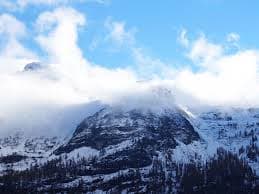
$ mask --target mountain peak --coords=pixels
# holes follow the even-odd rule
[[[30,62],[32,63],[27,63],[29,64],[25,65],[24,70],[26,72],[33,71],[37,71],[41,69],[42,69],[42,64],[39,62]]]
[[[182,112],[176,110],[164,109],[163,113],[158,114],[154,112],[140,109],[133,109],[127,110],[117,107],[108,107],[103,109],[102,109],[93,115],[84,119],[82,123],[77,128],[67,145],[65,145],[57,150],[56,153],[70,152],[75,149],[82,147],[90,147],[98,150],[103,149],[109,149],[109,147],[128,141],[132,141],[137,138],[138,140],[147,139],[155,144],[162,149],[173,148],[177,145],[176,139],[186,144],[190,143],[194,140],[199,140],[199,135],[194,130],[194,129],[187,119],[180,113]]]

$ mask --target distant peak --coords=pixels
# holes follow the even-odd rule
[[[25,72],[32,71],[37,71],[41,69],[42,69],[42,64],[39,62],[30,62],[32,63],[27,63],[29,64],[25,65],[24,70]]]

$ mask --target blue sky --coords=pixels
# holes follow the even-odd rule
[[[234,32],[240,35],[240,43],[244,48],[248,47],[251,48],[258,47],[259,42],[258,38],[259,30],[256,23],[259,19],[258,7],[259,5],[258,1],[252,0],[248,2],[230,0],[226,1],[220,0],[184,0],[178,1],[166,0],[161,3],[160,1],[126,1],[113,0],[102,3],[93,1],[81,3],[76,1],[64,5],[72,7],[86,15],[87,19],[87,25],[80,30],[79,39],[78,43],[86,57],[95,63],[110,67],[122,67],[130,65],[134,63],[127,48],[123,47],[114,52],[109,43],[101,40],[108,32],[103,25],[109,16],[113,21],[125,22],[125,28],[129,30],[134,28],[135,32],[134,34],[136,41],[136,45],[144,49],[144,51],[153,57],[158,58],[173,66],[178,66],[182,64],[192,64],[183,55],[182,48],[177,41],[178,34],[184,27],[188,32],[189,38],[195,39],[200,33],[204,33],[209,40],[224,44],[228,33]],[[2,7],[1,12],[6,12],[13,15],[26,24],[29,29],[29,33],[34,34],[34,23],[40,12],[48,10],[52,10],[59,5],[46,5],[42,4],[38,5],[30,4],[21,10],[15,10]],[[37,50],[39,49],[32,38],[27,38],[24,42],[29,47]],[[94,40],[98,40],[98,45],[93,49],[88,48]]]

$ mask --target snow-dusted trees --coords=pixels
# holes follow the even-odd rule
[[[177,164],[172,161],[169,156],[162,159],[158,156],[153,158],[152,165],[148,167],[150,170],[144,170],[140,168],[133,168],[120,170],[115,173],[110,173],[106,170],[101,169],[102,166],[96,166],[96,158],[86,158],[66,159],[61,157],[48,161],[44,164],[37,164],[24,171],[14,171],[11,169],[0,177],[0,191],[3,193],[87,193],[92,192],[98,188],[109,193],[120,193],[123,191],[134,193],[175,193],[182,194],[189,193],[204,194],[208,193],[215,194],[221,193],[228,194],[255,194],[259,192],[258,178],[249,166],[244,160],[239,159],[238,155],[233,154],[222,149],[218,149],[217,154],[205,163],[181,163]],[[89,184],[84,177],[92,177],[96,177]],[[66,187],[61,185],[66,183],[70,184]],[[103,178],[106,174],[109,178]]]

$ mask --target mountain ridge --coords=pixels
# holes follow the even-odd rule
[[[69,165],[74,164],[79,167],[68,168],[79,168],[85,191],[90,191],[99,192],[97,188],[107,191],[118,187],[118,185],[110,182],[116,177],[120,177],[122,173],[130,179],[140,175],[141,189],[147,189],[151,179],[144,176],[151,176],[153,168],[161,168],[161,172],[165,173],[166,177],[173,173],[177,172],[178,165],[186,164],[187,166],[193,164],[201,165],[208,162],[215,160],[220,160],[220,153],[224,153],[222,161],[228,162],[224,158],[229,153],[233,154],[233,160],[239,160],[247,162],[248,167],[244,167],[244,169],[252,168],[257,174],[259,169],[258,160],[259,152],[257,139],[259,123],[258,117],[259,113],[259,109],[217,109],[206,111],[200,111],[175,107],[154,113],[154,109],[125,109],[117,106],[115,107],[107,106],[98,110],[98,111],[84,119],[78,126],[70,138],[65,141],[61,140],[48,153],[44,158],[36,158],[34,164],[39,166],[39,170],[46,165],[48,166],[54,162],[58,169],[63,165]],[[69,178],[68,183],[62,183],[63,186],[58,186],[61,182],[57,180],[55,184],[59,189],[72,188],[71,183],[80,184],[80,178]],[[20,158],[20,163],[29,159]],[[123,179],[121,184],[126,184],[127,181]],[[243,162],[236,161],[235,164],[239,165]],[[175,179],[172,184],[177,185],[177,181]],[[124,188],[133,189],[132,185]],[[15,168],[23,173],[23,169]],[[136,186],[140,183],[130,183]],[[253,172],[248,169],[247,173]],[[225,150],[227,151],[219,151],[219,149]]]

